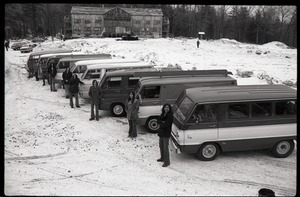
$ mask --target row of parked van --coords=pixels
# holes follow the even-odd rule
[[[214,160],[220,151],[264,149],[271,149],[276,157],[285,157],[291,154],[294,149],[294,141],[296,137],[296,111],[297,105],[296,90],[283,85],[238,86],[236,80],[230,76],[231,72],[224,70],[207,70],[185,71],[173,69],[160,68],[137,60],[114,59],[108,54],[87,55],[87,54],[60,51],[56,52],[48,52],[43,54],[32,53],[28,61],[28,66],[31,59],[38,58],[37,62],[40,69],[48,64],[51,60],[56,62],[57,72],[56,81],[59,85],[62,80],[62,72],[69,66],[72,72],[77,74],[84,83],[79,88],[79,93],[82,98],[89,99],[88,92],[93,80],[98,80],[102,91],[102,95],[99,110],[109,110],[112,116],[118,117],[125,116],[125,101],[132,90],[141,97],[142,101],[140,105],[138,124],[146,127],[149,132],[157,132],[159,125],[157,121],[164,103],[170,103],[174,109],[174,120],[171,139],[178,152],[196,153],[201,160]]]

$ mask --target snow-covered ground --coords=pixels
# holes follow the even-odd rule
[[[197,160],[193,154],[176,154],[171,144],[171,165],[162,169],[161,164],[155,161],[159,158],[158,135],[147,133],[144,127],[138,127],[138,137],[132,140],[128,137],[128,126],[126,118],[114,118],[106,111],[100,111],[101,119],[97,121],[89,121],[90,113],[90,105],[88,100],[80,99],[81,108],[70,108],[68,99],[65,99],[64,90],[59,88],[57,92],[50,92],[50,86],[42,86],[42,81],[37,81],[33,78],[28,79],[25,67],[29,54],[25,54],[9,49],[5,54],[5,195],[66,195],[70,196],[129,195],[208,196],[256,196],[259,189],[265,187],[274,190],[277,196],[291,196],[296,195],[296,170],[297,148],[289,157],[282,159],[272,157],[265,151],[256,151],[221,153],[215,161],[206,162]],[[34,49],[36,51],[63,48],[90,53],[110,53],[115,58],[132,58],[158,65],[180,67],[184,70],[203,69],[226,69],[232,72],[239,85],[249,84],[284,83],[297,88],[297,49],[291,49],[282,43],[278,42],[273,42],[262,45],[247,44],[227,39],[201,41],[200,47],[196,48],[196,39],[177,38],[171,39],[144,39],[137,41],[117,41],[111,37],[103,39],[80,39],[63,41],[50,39]],[[248,77],[241,77],[248,72]]]

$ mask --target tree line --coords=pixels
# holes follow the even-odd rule
[[[197,38],[198,32],[205,32],[205,39],[216,39],[225,38],[234,39],[240,42],[244,42],[262,44],[273,41],[279,41],[293,47],[297,47],[297,11],[296,6],[279,6],[281,5],[257,6],[229,5],[199,5],[177,4],[173,5],[169,4],[57,4],[35,3],[28,3],[24,4],[5,4],[5,36],[11,38],[24,38],[29,35],[36,36],[53,36],[59,32],[63,32],[63,16],[70,14],[72,6],[112,7],[118,6],[120,7],[143,8],[161,8],[164,15],[168,18],[170,23],[169,30],[170,35],[177,37],[181,36]]]

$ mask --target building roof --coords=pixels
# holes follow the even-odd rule
[[[89,7],[73,6],[71,10],[71,14],[89,14],[102,15],[111,10],[116,8],[117,7],[112,8],[104,7]],[[141,15],[145,16],[149,15],[153,16],[154,15],[159,16],[163,16],[163,13],[161,9],[143,8],[126,8],[118,7],[121,9],[130,14],[134,16],[141,16]]]
[[[186,89],[186,95],[190,98],[196,103],[201,103],[212,102],[210,103],[219,102],[238,102],[256,100],[269,100],[292,99],[297,99],[297,91],[285,85],[242,85],[240,86],[229,86],[207,87],[202,87],[190,88]]]

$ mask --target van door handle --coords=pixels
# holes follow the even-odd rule
[[[158,104],[159,102],[157,100],[156,102],[152,102],[152,104]]]
[[[213,128],[217,127],[215,126],[217,125],[208,125],[208,127]]]
[[[120,93],[120,91],[113,91],[116,93]]]

